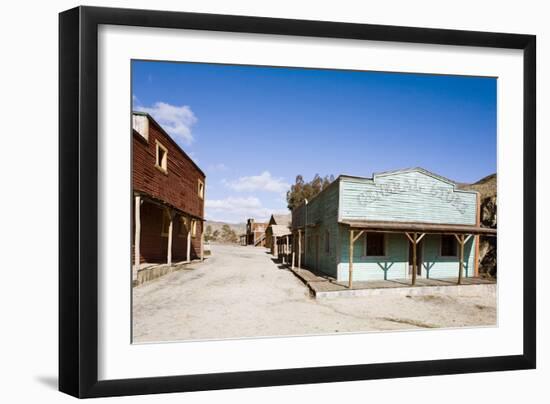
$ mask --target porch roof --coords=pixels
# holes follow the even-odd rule
[[[416,232],[442,234],[470,234],[490,236],[496,236],[498,229],[486,228],[474,225],[441,224],[412,222],[400,222],[378,221],[356,220],[343,220],[338,223],[349,225],[351,228],[374,231],[393,232]]]

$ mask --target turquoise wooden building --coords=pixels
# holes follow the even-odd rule
[[[409,279],[414,284],[417,277],[438,279],[449,278],[461,279],[478,275],[479,235],[495,235],[497,230],[480,227],[479,196],[477,192],[457,189],[454,182],[421,168],[413,168],[375,174],[370,178],[341,175],[317,196],[296,208],[292,213],[292,227],[294,262],[297,266],[317,270],[338,280],[347,282],[372,280]]]

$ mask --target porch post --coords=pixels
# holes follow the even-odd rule
[[[134,265],[139,269],[140,261],[140,243],[141,225],[140,214],[141,200],[141,196],[137,193],[134,198],[135,205],[134,208],[134,225],[135,229],[134,240]]]
[[[353,264],[354,243],[354,230],[350,228],[349,243],[349,273],[348,278],[349,276],[348,284],[348,288],[351,289],[352,288]]]
[[[205,222],[201,221],[201,229],[200,248],[200,260],[203,261],[204,261],[204,223]]]
[[[457,282],[459,286],[460,285],[462,281],[464,261],[464,246],[465,242],[464,238],[464,234],[461,234],[459,243],[460,245],[460,258],[458,280]]]
[[[167,264],[170,265],[172,264],[172,247],[173,227],[173,222],[174,214],[172,210],[168,210],[169,218],[168,236],[167,247]]]
[[[302,246],[301,247],[302,234],[301,229],[299,229],[298,232],[298,268],[301,268]]]
[[[277,240],[277,236],[274,235],[272,238],[272,253],[277,259],[278,255],[278,249]]]
[[[289,247],[289,241],[290,235],[287,235],[286,238],[286,250],[285,252],[287,264],[288,264],[290,248]]]
[[[412,280],[411,282],[413,286],[414,286],[416,282],[417,266],[417,233],[413,233],[413,265]]]
[[[294,232],[293,235],[293,241],[291,247],[291,269],[293,269],[295,268],[296,254],[296,232]]]
[[[188,216],[186,219],[187,234],[186,241],[186,261],[189,262],[191,261],[191,220]]]

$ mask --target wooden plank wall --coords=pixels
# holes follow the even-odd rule
[[[205,184],[205,176],[195,165],[190,158],[181,151],[170,138],[150,120],[148,141],[134,131],[133,139],[132,185],[134,190],[143,192],[167,203],[185,212],[200,218],[204,218],[204,200],[198,197],[198,182],[200,178]],[[155,167],[156,157],[156,139],[168,150],[167,173],[164,173]]]
[[[342,205],[340,209],[342,219],[373,220],[434,223],[445,224],[461,224],[476,225],[476,193],[454,189],[453,185],[419,171],[411,171],[375,177],[374,180],[344,177],[341,179]]]

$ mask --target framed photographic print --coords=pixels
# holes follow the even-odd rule
[[[535,36],[526,35],[158,11],[80,7],[60,13],[60,361],[59,389],[78,398],[480,372],[534,368],[536,363],[535,200]]]

